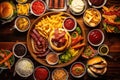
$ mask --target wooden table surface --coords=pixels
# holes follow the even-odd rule
[[[106,73],[106,74],[101,77],[96,79],[91,77],[86,73],[86,75],[85,76],[81,78],[81,80],[120,80],[120,34],[108,33],[104,32],[105,36],[105,39],[104,44],[107,44],[108,45],[110,50],[109,55],[110,55],[114,58],[113,59],[107,58],[109,57],[104,57],[108,63],[108,69]],[[17,41],[22,42],[26,44],[26,38],[27,32],[21,33],[16,30],[14,30],[10,31],[10,30],[14,25],[14,19],[12,22],[2,25],[1,23],[0,28],[0,49],[7,49],[12,50],[13,45],[17,42]],[[11,70],[6,70],[2,71],[2,73],[0,75],[0,80],[34,80],[32,74],[31,76],[27,78],[23,78],[19,76],[16,74],[15,76],[13,75],[14,71],[14,64]],[[77,20],[80,25],[84,26],[84,30],[86,31],[86,36],[87,34],[87,32],[93,28],[90,28],[84,25],[82,17],[82,15],[80,16],[74,16]],[[114,4],[119,5],[120,1],[118,0],[108,0],[107,4],[105,5],[109,5],[107,6]],[[29,52],[29,50],[27,54],[25,57],[30,58],[34,63],[35,67],[39,65],[41,65],[41,64],[35,61],[31,56]],[[31,24],[36,18],[38,17],[36,17],[32,15],[28,17],[31,19]],[[82,59],[82,57],[79,57],[79,59],[77,59],[85,62],[87,60]],[[77,79],[74,78],[70,76],[69,80],[77,80]],[[69,73],[69,70],[70,66],[66,66],[68,67],[64,67],[68,70]],[[96,28],[101,28],[102,25],[101,24],[98,26],[101,26]],[[69,9],[67,12],[69,13]],[[16,57],[16,61],[18,60]],[[78,80],[79,80],[80,80],[79,78]],[[52,72],[52,69],[51,70]]]

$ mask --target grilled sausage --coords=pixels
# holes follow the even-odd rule
[[[48,5],[50,9],[53,8],[53,4],[54,4],[53,0],[49,0],[49,1]]]
[[[57,9],[59,8],[58,2],[60,1],[58,0],[54,0],[54,8]]]
[[[60,2],[59,7],[60,9],[64,8],[65,2],[65,0],[58,0],[60,1],[59,4]]]

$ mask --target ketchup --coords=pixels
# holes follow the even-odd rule
[[[74,20],[70,18],[66,19],[64,23],[64,27],[69,30],[72,30],[74,28],[75,24]]]
[[[37,68],[35,71],[35,76],[36,80],[47,80],[49,74],[47,69],[40,67],[41,68]]]
[[[92,44],[99,44],[102,40],[103,36],[102,38],[102,34],[99,30],[95,30],[91,32],[89,36],[89,39]]]
[[[35,14],[39,14],[43,13],[45,9],[45,5],[40,1],[35,1],[32,6],[32,9]]]

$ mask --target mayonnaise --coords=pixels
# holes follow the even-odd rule
[[[84,4],[83,0],[73,0],[71,4],[70,3],[70,7],[73,11],[77,13],[81,12],[84,8],[85,4]]]

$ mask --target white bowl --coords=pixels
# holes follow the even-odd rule
[[[108,55],[109,51],[109,47],[105,44],[103,44],[99,46],[98,49],[98,53],[102,56]],[[102,52],[100,48],[102,47],[105,47],[106,48],[106,52],[104,53]]]
[[[71,17],[68,17],[64,19],[63,24],[63,28],[70,32],[71,32],[75,30],[77,26],[77,23],[75,19]],[[65,22],[67,19],[71,19],[74,23],[74,27],[71,29],[67,29],[65,26]]]
[[[30,6],[30,11],[33,15],[38,16],[39,16],[43,15],[46,11],[46,5],[44,1],[42,0],[33,0]],[[32,10],[33,3],[37,2],[35,1],[39,1],[39,2],[43,3],[43,4],[45,8],[43,12],[39,14],[34,13],[33,8]],[[38,9],[39,9],[39,8],[38,7]]]
[[[69,75],[68,74],[67,70],[63,68],[58,68],[54,69],[54,71],[52,73],[52,80],[57,80],[55,79],[54,79],[54,75],[55,71],[59,70],[60,71],[61,70],[65,72],[66,74],[65,79],[58,79],[61,80],[68,80]],[[57,76],[57,78],[61,77],[61,76]],[[60,75],[62,75],[65,76],[64,75],[60,73]],[[59,73],[58,71],[57,74]],[[55,73],[55,75],[56,75],[56,74]],[[63,77],[62,77],[62,78],[63,78]]]
[[[22,58],[18,60],[15,65],[15,70],[18,75],[22,77],[27,77],[31,75],[32,75],[32,74],[34,70],[34,65],[32,61],[30,59],[26,58]]]
[[[92,7],[96,8],[100,8],[104,6],[106,4],[107,0],[104,0],[103,4],[99,6],[96,6],[91,3],[90,0],[88,0],[88,4]]]
[[[49,80],[50,76],[50,72],[48,68],[44,66],[39,66],[37,67],[36,67],[33,73],[33,76],[34,80],[38,80],[35,78],[35,73],[36,69],[41,68],[45,68],[48,72],[48,78],[45,80]]]
[[[89,8],[85,12],[83,16],[83,20],[86,25],[90,27],[95,27],[98,26],[101,21],[101,14],[100,11],[94,8]],[[85,20],[88,19],[87,11],[90,11],[92,15],[89,15],[89,20]],[[93,21],[94,19],[95,18],[99,16],[98,20],[99,20],[97,23],[96,21]],[[94,15],[97,15],[96,17],[93,17]],[[95,25],[92,24],[90,24],[94,22]],[[93,13],[94,10],[94,13]],[[90,17],[90,16],[92,16]],[[89,14],[89,13],[88,14]],[[93,18],[92,17],[93,17]]]
[[[28,0],[23,0],[19,1],[21,0],[16,0],[17,3],[26,3],[27,1]]]
[[[18,16],[15,21],[15,23],[14,28],[18,30],[20,32],[25,32],[29,29],[30,25],[30,21],[28,17],[24,16]],[[27,20],[28,21],[28,25],[26,29],[22,30],[18,28],[17,23],[17,21],[21,18],[23,18]],[[24,24],[26,22],[22,22],[19,24]],[[23,21],[23,20],[22,19],[22,21]]]
[[[68,0],[70,12],[74,15],[80,15],[84,13],[84,12],[87,8],[87,4],[86,0],[82,0],[84,4],[84,7],[82,11],[80,12],[75,12],[71,9],[70,2],[72,0]]]
[[[81,62],[76,62],[72,64],[70,68],[70,72],[72,76],[76,78],[80,78],[84,76],[86,73],[86,69],[85,65]],[[77,76],[73,74],[71,70],[72,68],[75,64],[81,64],[83,66],[84,70],[84,71],[81,75]]]
[[[12,50],[12,51],[15,56],[15,57],[20,58],[24,57],[27,53],[27,49],[26,45],[21,42],[18,42],[14,44]],[[20,45],[23,47],[24,47],[25,51],[26,52],[22,55],[17,55],[15,52],[15,51],[16,46]],[[21,50],[20,47],[19,49]]]
[[[59,57],[57,53],[53,53],[52,51],[51,53],[47,54],[47,56],[46,56],[46,60],[48,64],[50,64],[50,65],[54,65],[58,63],[59,60]],[[51,62],[51,61],[49,61],[49,57],[52,58],[53,61],[55,56],[57,59],[56,62]],[[52,57],[50,57],[51,55]],[[52,58],[53,57],[53,58]]]
[[[87,38],[88,42],[93,46],[97,46],[101,45],[104,41],[104,32],[103,34],[102,30],[98,29],[94,29],[92,30],[88,33]],[[89,37],[92,32],[93,35],[94,32],[92,31],[96,31],[100,32],[100,33],[102,37],[101,41],[99,43],[95,44],[90,41]],[[96,39],[97,38],[99,37],[96,37]],[[93,36],[95,37],[95,36],[97,35]],[[94,38],[94,39],[95,39],[95,38]]]

